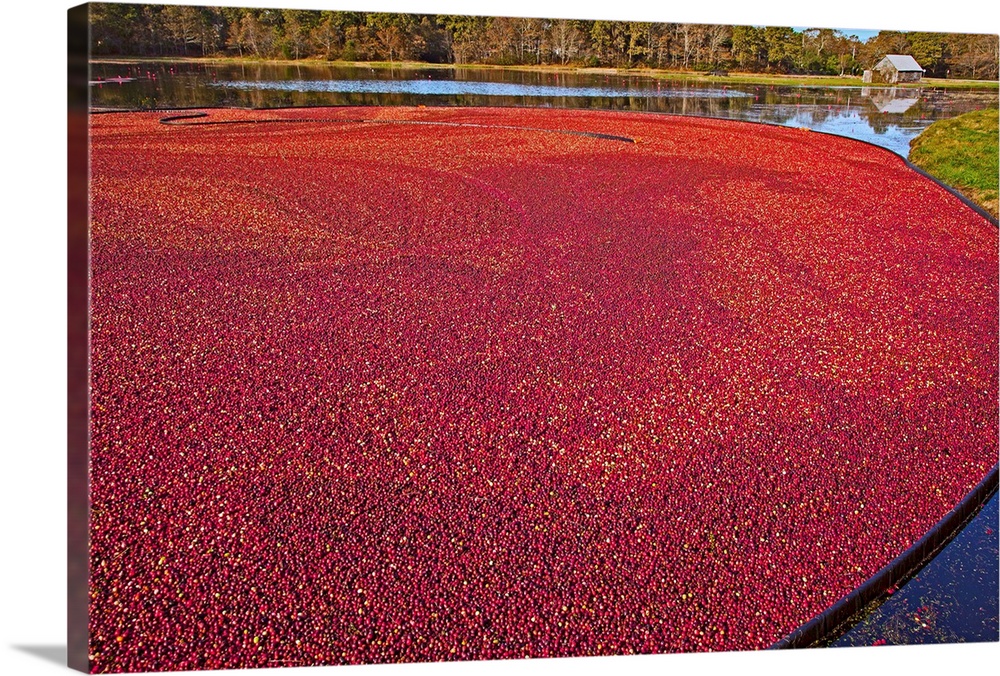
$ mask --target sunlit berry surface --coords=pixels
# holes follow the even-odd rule
[[[94,672],[754,649],[767,647],[856,587],[924,534],[985,476],[997,456],[998,237],[994,225],[887,151],[849,140],[794,129],[647,114],[518,109],[331,108],[209,112],[207,117],[160,124],[161,113],[92,115],[91,661]]]

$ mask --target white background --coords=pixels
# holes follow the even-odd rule
[[[0,282],[3,290],[0,407],[4,436],[0,468],[2,519],[0,570],[0,675],[56,674],[66,669],[55,662],[65,645],[66,327],[65,274],[66,248],[66,11],[72,3],[15,0],[6,4],[2,25],[3,149],[3,219],[0,228]],[[988,0],[877,2],[834,0],[824,3],[782,0],[764,6],[732,0],[681,3],[550,0],[268,0],[227,3],[231,5],[585,18],[593,18],[996,33],[1000,31],[996,6]],[[1000,643],[988,644],[743,653],[569,659],[479,663],[294,669],[286,673],[401,675],[480,673],[491,674],[595,674],[621,670],[641,674],[686,673],[853,673],[960,672],[974,675],[1000,663]]]

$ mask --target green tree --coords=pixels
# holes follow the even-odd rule
[[[282,10],[280,49],[286,58],[298,59],[310,55],[313,45],[311,38],[311,34],[318,24],[318,17],[315,11],[291,10]]]
[[[327,60],[332,59],[334,52],[342,46],[344,36],[342,28],[336,21],[337,12],[329,11],[323,11],[317,24],[310,34],[310,40],[315,49],[324,55]]]
[[[439,15],[438,20],[450,36],[449,50],[451,54],[450,62],[459,64],[479,61],[485,53],[485,38],[491,22],[491,18],[459,15]]]
[[[946,35],[939,33],[912,32],[908,34],[908,52],[918,62],[928,75],[937,76],[945,76],[947,69],[947,48]]]
[[[150,6],[104,3],[95,3],[90,5],[91,37],[91,51],[96,54],[127,54],[131,53],[146,54],[146,47],[155,45],[159,36],[157,30],[150,35],[150,31],[159,19],[159,7],[154,11]]]
[[[599,60],[604,63],[617,66],[626,64],[628,60],[627,52],[628,42],[628,36],[623,22],[598,20],[593,22],[590,33],[591,39],[591,46]]]
[[[763,29],[753,26],[733,26],[732,31],[732,54],[741,68],[756,70],[762,66],[766,59],[766,46]]]
[[[837,31],[834,49],[837,56],[837,65],[840,75],[842,76],[849,72],[856,75],[861,70],[857,60],[857,56],[859,49],[863,46],[857,36],[846,36]]]
[[[764,41],[768,68],[786,72],[793,69],[800,51],[799,38],[791,27],[777,27],[769,26],[764,28]]]
[[[648,24],[643,22],[629,22],[627,26],[627,40],[628,42],[626,52],[628,65],[633,66],[639,61],[648,59],[651,53],[648,30]]]
[[[420,22],[412,29],[413,41],[412,51],[413,57],[429,63],[444,63],[449,60],[448,37],[432,15],[421,16]]]
[[[997,78],[998,36],[917,32],[883,31],[865,43],[832,29],[812,28],[799,32],[787,27],[766,27],[609,21],[591,21],[320,11],[95,3],[90,6],[92,53],[149,56],[181,54],[208,55],[223,48],[242,57],[298,59],[314,55],[351,60],[375,58],[461,63],[579,63],[628,67],[644,64],[665,68],[702,69],[727,64],[753,71],[856,74],[888,54],[912,54],[930,76]]]
[[[164,31],[169,40],[173,42],[179,52],[185,55],[189,53],[191,48],[196,46],[201,53],[211,53],[215,47],[215,37],[205,9],[200,7],[167,5],[163,8],[160,14]]]
[[[834,74],[840,66],[836,52],[836,48],[840,34],[836,31],[830,29],[810,28],[801,32],[801,45],[798,60],[799,67],[804,72],[811,73]]]

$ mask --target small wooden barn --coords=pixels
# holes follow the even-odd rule
[[[923,70],[917,61],[910,55],[897,55],[891,54],[886,56],[873,67],[876,77],[884,82],[892,84],[906,82],[915,82],[920,80],[923,74]]]

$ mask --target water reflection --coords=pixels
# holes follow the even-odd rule
[[[213,82],[208,86],[247,90],[347,93],[408,94],[419,96],[442,96],[465,95],[492,97],[588,97],[620,97],[623,93],[628,97],[675,97],[708,98],[751,96],[745,92],[712,88],[692,88],[656,90],[650,88],[624,91],[617,87],[573,86],[441,80],[429,79],[425,80],[323,80],[243,81]]]
[[[290,64],[219,64],[144,62],[140,63],[92,63],[91,105],[96,109],[159,109],[185,107],[227,106],[252,108],[342,105],[508,106],[576,108],[641,111],[735,119],[807,128],[876,143],[906,157],[910,141],[932,122],[982,108],[997,106],[997,90],[892,89],[864,87],[796,87],[726,84],[724,79],[695,78],[666,81],[645,76],[604,73],[552,72],[474,68],[380,68]]]
[[[861,96],[870,98],[871,102],[880,113],[904,113],[921,100],[912,90],[892,88],[888,89],[874,89],[866,87],[861,89]]]

